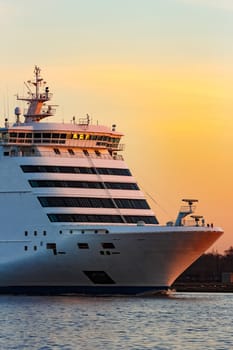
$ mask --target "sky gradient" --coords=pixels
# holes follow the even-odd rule
[[[199,198],[198,214],[203,214],[208,222],[224,228],[225,234],[213,247],[221,252],[233,244],[233,203],[233,90],[233,4],[232,0],[137,0],[43,0],[36,2],[25,0],[0,0],[1,59],[0,72],[0,120],[2,125],[6,115],[13,123],[14,119],[13,110],[17,104],[14,94],[24,94],[23,82],[31,78],[35,63],[40,66],[54,96],[53,103],[59,104],[56,120],[69,122],[73,116],[82,117],[87,113],[101,124],[117,124],[117,129],[125,133],[123,141],[126,145],[124,154],[126,161],[139,183],[161,223],[175,218],[183,197]]]

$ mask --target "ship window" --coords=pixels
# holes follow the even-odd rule
[[[57,148],[55,148],[53,149],[55,154],[60,154],[60,150]]]
[[[105,186],[109,189],[113,189],[126,190],[139,190],[139,188],[137,184],[135,183],[127,183],[111,182],[105,182]]]
[[[115,249],[115,248],[114,244],[110,242],[105,242],[107,243],[102,243],[102,247],[105,249]]]
[[[69,154],[71,155],[75,155],[74,151],[72,150],[74,149],[68,149]]]
[[[46,234],[46,231],[43,231],[43,235],[46,236],[47,232]]]
[[[50,143],[51,135],[51,133],[43,133],[43,143]]]
[[[25,231],[25,236],[28,236],[28,231]]]
[[[62,230],[60,230],[59,233],[62,234]]]
[[[120,175],[120,176],[122,175],[131,176],[131,174],[129,170],[130,169],[114,168],[97,168],[97,170],[99,174],[108,175]]]
[[[115,281],[104,271],[83,271],[84,274],[95,284],[115,284]]]
[[[85,156],[89,156],[89,152],[87,150],[83,150],[83,152]]]
[[[34,133],[34,142],[37,143],[41,143],[41,133]]]
[[[145,200],[141,199],[121,199],[115,198],[117,199],[103,198],[99,198],[77,197],[37,197],[43,207],[76,207],[99,208],[114,208],[115,204],[118,208],[141,209],[149,209],[149,206]]]
[[[53,250],[53,254],[56,255],[57,255],[56,243],[48,243],[47,242],[46,247],[48,250]]]
[[[42,166],[38,165],[21,165],[21,169],[26,173],[46,172],[49,173],[72,173],[91,174],[95,174],[112,175],[127,176],[131,176],[129,169],[119,168],[101,168],[83,167],[61,166],[54,166],[46,165]]]
[[[150,208],[146,200],[140,199],[114,199],[115,202],[118,208],[143,209],[148,209]]]
[[[51,133],[43,133],[43,138],[46,139],[50,139],[51,137]]]
[[[34,251],[38,250],[37,249],[37,246],[34,246]]]
[[[47,214],[48,217],[51,222],[82,222],[103,223],[123,223],[123,218],[119,215],[111,215],[89,214],[68,214],[51,213]],[[146,225],[147,224],[158,224],[158,222],[155,216],[124,215],[124,220],[125,218],[126,223],[130,223],[135,224],[139,221],[144,221]]]
[[[47,243],[46,246],[47,249],[55,249],[56,247],[56,243]]]
[[[103,184],[100,182],[91,182],[77,181],[53,180],[29,180],[29,185],[30,183],[31,187],[60,187],[87,188],[104,188]]]
[[[34,235],[37,236],[37,231],[34,231]]]
[[[18,137],[20,138],[24,138],[25,137],[25,133],[18,133]]]
[[[117,215],[106,215],[86,214],[62,214],[57,213],[57,214],[50,213],[46,215],[48,216],[48,217],[51,222],[102,222],[109,223],[107,222],[113,223],[111,222],[118,223],[123,223],[123,220],[121,216]]]
[[[3,154],[5,155],[3,156],[9,156],[10,153],[7,151],[6,150]]]
[[[79,243],[77,244],[79,248],[80,249],[89,249],[89,247],[88,243]]]
[[[101,153],[97,150],[95,150],[95,154],[99,157],[101,156]]]
[[[66,139],[66,137],[67,135],[62,133],[61,135],[60,133],[60,138],[62,139]]]
[[[52,136],[53,139],[58,139],[59,138],[59,134],[57,133],[53,133]]]
[[[24,246],[24,250],[27,251],[28,250],[28,246]]]

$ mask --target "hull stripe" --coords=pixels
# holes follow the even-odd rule
[[[136,295],[151,294],[169,290],[168,286],[122,286],[8,286],[4,287],[0,287],[0,294],[17,294],[40,295],[59,295],[72,294],[100,296],[103,295]]]

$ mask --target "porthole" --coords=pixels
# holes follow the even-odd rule
[[[24,250],[27,251],[28,250],[28,246],[24,246]]]
[[[37,231],[34,231],[34,235],[37,236]]]
[[[43,231],[43,235],[46,236],[47,232],[46,234],[46,231]]]
[[[102,247],[105,249],[114,249],[115,248],[114,244],[110,242],[105,242],[107,243],[102,243]]]
[[[80,242],[82,243],[77,243],[77,244],[80,250],[81,249],[89,249],[89,247],[88,243],[86,243]]]
[[[28,236],[28,231],[25,231],[25,236]]]

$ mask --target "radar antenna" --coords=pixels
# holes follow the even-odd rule
[[[180,210],[177,217],[175,224],[175,226],[182,226],[182,221],[186,216],[192,214],[195,210],[195,206],[194,208],[193,204],[199,201],[196,199],[183,199],[181,200],[189,205],[183,206],[181,206]]]
[[[32,122],[38,122],[43,118],[51,116],[55,114],[55,110],[52,105],[46,105],[46,102],[52,98],[52,94],[49,92],[49,88],[47,86],[45,87],[46,83],[40,74],[42,70],[37,66],[35,66],[34,73],[35,79],[31,81],[30,79],[27,83],[24,83],[28,90],[28,97],[21,97],[17,95],[17,100],[27,101],[29,105],[27,112],[24,115],[25,119],[25,123]],[[35,92],[32,91],[31,86],[35,88]],[[43,86],[43,91],[42,89]]]

